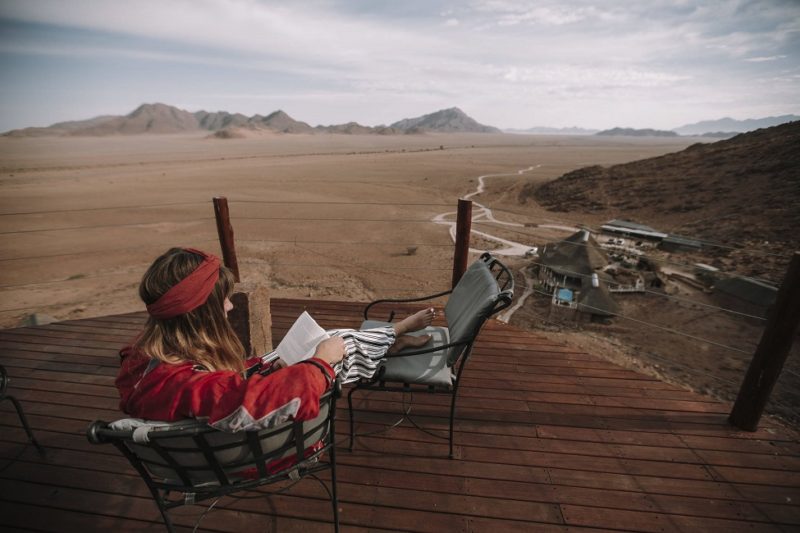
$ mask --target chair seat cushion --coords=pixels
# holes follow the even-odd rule
[[[446,350],[403,357],[393,356],[387,358],[381,366],[383,373],[379,375],[381,380],[396,382],[444,386],[448,387],[452,386],[454,378],[451,368],[447,364],[447,350]],[[414,336],[431,335],[432,339],[422,348],[413,348],[403,351],[413,351],[421,349],[429,349],[445,345],[449,342],[449,329],[444,327],[429,326],[423,330],[416,331],[408,334]],[[368,329],[389,326],[389,322],[367,320],[363,322],[360,329]]]

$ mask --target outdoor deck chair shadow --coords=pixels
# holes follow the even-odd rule
[[[145,481],[158,507],[168,531],[173,532],[174,526],[167,511],[174,508],[286,480],[298,481],[307,476],[314,478],[322,485],[332,503],[334,531],[339,531],[335,446],[335,423],[336,400],[341,394],[341,385],[337,379],[333,388],[320,397],[320,414],[314,419],[301,422],[289,421],[273,428],[256,431],[222,432],[199,420],[185,420],[171,423],[124,419],[111,423],[96,421],[89,426],[86,437],[94,444],[110,443],[116,446]],[[330,488],[315,474],[325,470],[331,470]],[[328,460],[321,460],[325,453]]]
[[[453,459],[453,438],[456,401],[461,377],[479,333],[486,320],[511,304],[514,288],[514,277],[506,266],[488,253],[484,253],[467,270],[453,289],[419,298],[407,299],[383,299],[372,302],[364,309],[364,319],[361,330],[388,325],[394,316],[393,310],[387,322],[369,320],[370,309],[379,304],[420,302],[448,296],[444,310],[447,327],[431,326],[415,334],[429,334],[433,338],[422,348],[404,350],[386,359],[373,378],[359,380],[348,393],[348,406],[350,418],[350,434],[349,449],[353,449],[355,430],[352,394],[364,390],[372,391],[415,392],[449,394],[451,398],[449,424],[449,457]]]
[[[40,455],[45,455],[45,452],[43,448],[36,439],[28,423],[20,402],[13,396],[7,393],[8,385],[10,381],[6,369],[0,364],[0,403],[4,400],[9,400],[13,405],[30,442],[35,446]]]

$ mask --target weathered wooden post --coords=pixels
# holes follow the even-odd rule
[[[248,357],[262,355],[272,350],[270,300],[268,288],[264,283],[257,281],[241,282],[235,248],[234,234],[230,219],[227,198],[223,197],[214,197],[213,201],[220,245],[222,252],[224,264],[232,271],[235,277],[236,285],[234,293],[229,297],[234,307],[228,314],[228,319],[241,342]]]
[[[240,282],[240,277],[237,259],[235,249],[233,229],[230,222],[228,205],[226,197],[214,197],[213,202],[220,245],[222,251],[224,264],[231,269],[234,274],[236,282]]]
[[[465,272],[467,267],[471,229],[472,209],[472,201],[468,200],[459,199],[458,204],[455,242],[455,246],[452,281],[452,287],[455,287]]]
[[[787,273],[779,290],[774,304],[768,315],[768,319],[759,344],[754,355],[729,418],[730,423],[744,430],[755,431],[761,416],[790,350],[800,322],[800,252],[794,252]]]

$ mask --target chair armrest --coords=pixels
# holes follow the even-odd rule
[[[122,429],[115,429],[107,422],[98,420],[91,423],[86,432],[87,439],[93,444],[102,444],[121,439],[137,439],[137,432],[143,431],[142,436],[148,439],[147,435],[157,435],[161,438],[180,437],[190,437],[215,430],[204,420],[186,419],[171,423],[166,422],[145,424],[140,426]],[[171,428],[172,424],[176,427]]]
[[[93,444],[101,444],[106,443],[101,434],[99,430],[106,428],[108,424],[104,421],[100,420],[96,420],[87,428],[86,435],[89,442]]]
[[[369,320],[369,310],[375,305],[383,303],[411,303],[434,299],[452,293],[452,289],[449,290],[422,297],[405,299],[380,299],[369,303],[365,308],[363,314],[365,320]],[[390,321],[394,314],[393,311],[389,321]]]

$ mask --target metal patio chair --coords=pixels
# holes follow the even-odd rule
[[[0,403],[4,400],[9,400],[13,405],[17,413],[21,423],[27,435],[29,440],[36,448],[40,455],[45,455],[45,452],[43,448],[36,439],[28,423],[22,408],[21,404],[14,396],[7,394],[7,390],[10,379],[5,368],[0,364]]]
[[[348,405],[350,417],[350,438],[349,447],[352,452],[355,434],[352,396],[357,391],[365,390],[374,391],[415,392],[449,394],[451,398],[449,425],[449,457],[453,459],[453,439],[456,399],[461,376],[479,333],[486,320],[511,304],[514,288],[514,277],[506,266],[488,253],[484,253],[467,270],[453,289],[424,297],[411,299],[383,299],[372,302],[364,309],[364,319],[361,330],[388,325],[394,316],[393,310],[387,323],[368,319],[370,309],[379,304],[420,302],[449,295],[444,310],[447,327],[431,326],[414,334],[430,334],[433,338],[422,348],[405,350],[386,359],[373,378],[359,380],[348,394]]]
[[[339,531],[335,446],[335,422],[336,400],[341,394],[341,385],[337,379],[334,387],[320,397],[320,413],[315,419],[302,422],[290,421],[269,429],[231,433],[217,430],[198,420],[185,420],[171,423],[147,421],[139,419],[122,419],[110,424],[102,421],[94,421],[87,430],[87,438],[94,444],[110,443],[116,446],[145,481],[158,507],[168,531],[173,533],[174,527],[168,513],[170,509],[286,480],[296,481],[310,475],[324,487],[332,503],[334,531]],[[331,472],[330,488],[315,474],[328,468]],[[327,461],[320,460],[327,453]]]

